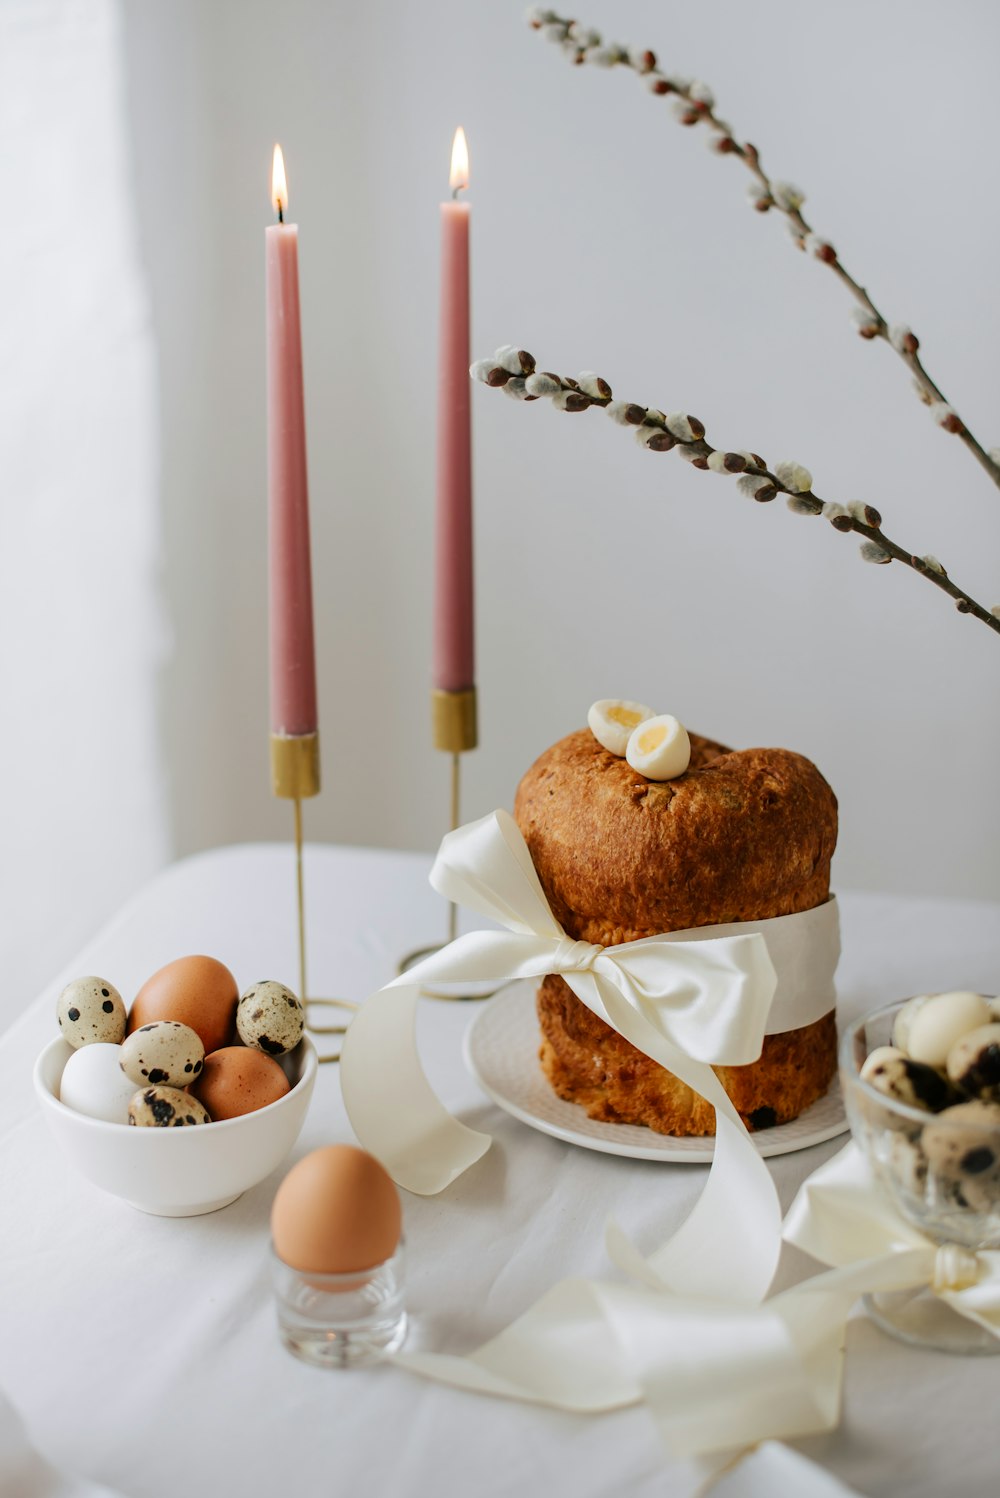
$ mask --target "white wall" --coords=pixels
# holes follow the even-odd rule
[[[306,814],[313,839],[432,848],[444,826],[448,764],[428,746],[438,213],[454,125],[464,123],[472,150],[475,353],[518,341],[563,374],[594,366],[628,399],[696,412],[717,442],[807,463],[822,495],[875,502],[895,540],[941,557],[958,581],[989,606],[1000,601],[1000,497],[957,441],[932,426],[889,348],[864,344],[849,327],[849,297],[829,271],[791,249],[782,221],[749,210],[742,166],[710,154],[630,72],[572,68],[524,24],[521,2],[339,3],[126,3],[136,182],[161,350],[166,564],[177,650],[163,684],[163,727],[172,769],[176,850],[288,833],[289,809],[271,800],[267,775],[263,253],[271,143],[282,141],[300,234],[325,792]],[[864,566],[854,538],[738,496],[734,483],[640,449],[599,413],[570,417],[475,390],[481,749],[466,760],[466,815],[509,803],[520,772],[601,695],[637,696],[736,746],[779,743],[814,757],[842,800],[839,884],[1000,897],[1000,803],[994,774],[1000,718],[1000,641],[905,568]],[[838,6],[589,0],[581,19],[660,52],[667,67],[708,79],[739,134],[756,142],[772,172],[808,189],[807,211],[890,317],[917,329],[931,371],[986,444],[999,444],[996,148],[1000,114],[995,78],[1000,12],[989,0],[843,0]]]
[[[155,687],[167,633],[159,586],[159,510],[154,340],[138,251],[126,137],[120,9],[116,0],[6,0],[0,7],[0,348],[0,702],[4,703],[0,754],[0,1031],[102,921],[162,864],[168,853]]]

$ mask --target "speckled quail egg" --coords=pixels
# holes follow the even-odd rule
[[[659,782],[677,778],[687,770],[691,756],[691,747],[686,728],[675,718],[667,713],[647,720],[634,729],[628,740],[625,757],[629,765],[647,779]]]
[[[960,1038],[971,1031],[989,1023],[991,1018],[986,1000],[979,994],[967,991],[952,991],[929,996],[924,1004],[917,1009],[909,1025],[907,1042],[904,1048],[912,1059],[933,1067],[944,1068],[949,1052]]]
[[[184,1088],[196,1079],[203,1069],[205,1053],[200,1037],[189,1026],[173,1021],[157,1021],[141,1027],[128,1036],[122,1044],[120,1062],[122,1071],[140,1088],[148,1084]]]
[[[912,1107],[936,1113],[959,1099],[957,1092],[941,1074],[933,1068],[901,1054],[895,1054],[879,1060],[863,1073],[865,1082],[887,1097]]]
[[[952,1184],[956,1202],[978,1212],[1000,1211],[1000,1104],[973,1100],[946,1109],[923,1128],[921,1144],[931,1172],[946,1185]]]
[[[983,1025],[961,1037],[948,1053],[946,1067],[949,1078],[966,1094],[1000,1104],[1000,1021]]]
[[[64,1039],[75,1049],[93,1043],[119,1044],[125,1035],[126,1011],[121,995],[111,983],[97,976],[84,976],[72,980],[62,991],[57,1002],[57,1019]]]
[[[922,1199],[928,1173],[928,1163],[919,1144],[902,1133],[894,1132],[889,1135],[882,1163],[895,1184],[905,1195]]]
[[[869,1080],[873,1071],[887,1061],[904,1056],[904,1051],[892,1045],[883,1045],[876,1048],[869,1053],[861,1066],[859,1075],[864,1080]]]
[[[654,716],[654,710],[641,703],[618,699],[601,699],[590,706],[587,717],[588,725],[594,736],[604,749],[619,757],[624,757],[630,735],[639,724]]]
[[[932,1188],[936,1183],[939,1188],[938,1196],[943,1198],[944,1207],[953,1206],[978,1214],[994,1216],[1000,1213],[1000,1178],[992,1172],[984,1176],[966,1175],[950,1180],[932,1176],[928,1179]]]
[[[138,1089],[131,1098],[128,1108],[128,1124],[142,1127],[173,1127],[197,1125],[211,1122],[211,1118],[201,1102],[183,1090],[170,1086],[157,1085]]]
[[[245,1045],[253,1047],[273,1057],[287,1053],[297,1046],[303,1034],[305,1018],[303,1006],[293,992],[278,981],[265,980],[257,983],[241,996],[236,1013],[237,1032]]]

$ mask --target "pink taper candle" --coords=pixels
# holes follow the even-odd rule
[[[436,528],[436,566],[433,686],[442,691],[462,691],[475,685],[474,659],[472,507],[469,299],[469,204],[454,198],[441,204],[442,253]],[[459,127],[453,146],[450,184],[454,193],[468,186],[468,157],[464,133]]]
[[[297,225],[284,223],[287,193],[281,149],[275,146],[271,197],[280,222],[266,228],[267,386],[268,425],[270,698],[271,734],[290,736],[316,733],[318,726],[311,577],[308,496],[299,301]]]

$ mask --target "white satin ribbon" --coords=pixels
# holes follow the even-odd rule
[[[629,1284],[573,1279],[559,1283],[507,1329],[468,1357],[400,1352],[393,1360],[407,1369],[455,1387],[591,1415],[645,1401],[667,1447],[675,1457],[692,1459],[736,1451],[765,1439],[791,1439],[832,1429],[839,1423],[845,1323],[853,1302],[867,1289],[899,1289],[913,1272],[895,1257],[834,1269],[760,1304],[735,1304],[723,1295],[697,1297],[658,1288],[658,1277],[613,1224],[608,1231],[611,1258],[640,1282]]]
[[[705,1498],[710,1489],[712,1498],[799,1498],[863,1498],[855,1489],[847,1486],[831,1473],[803,1456],[800,1452],[772,1441],[765,1441],[719,1473],[699,1490],[698,1498]]]
[[[760,930],[689,940],[658,936],[607,948],[569,939],[551,912],[520,831],[509,814],[499,811],[445,837],[430,879],[442,895],[506,926],[505,931],[479,931],[464,935],[367,999],[348,1030],[341,1057],[341,1084],[347,1111],[360,1143],[377,1157],[399,1184],[419,1194],[436,1194],[484,1154],[491,1140],[453,1119],[433,1092],[421,1068],[415,1042],[415,1014],[421,986],[489,984],[559,972],[582,1002],[626,1039],[676,1075],[715,1107],[717,1131],[713,1165],[706,1188],[688,1219],[652,1261],[662,1282],[682,1294],[727,1294],[732,1301],[758,1302],[770,1283],[780,1250],[780,1213],[771,1177],[711,1066],[747,1064],[759,1057],[778,978]],[[726,1223],[741,1221],[737,1250]],[[836,928],[835,909],[825,917]]]
[[[859,1151],[852,1144],[805,1182],[786,1220],[784,1237],[834,1267],[760,1304],[737,1304],[719,1293],[700,1297],[674,1293],[613,1223],[608,1228],[610,1259],[633,1280],[629,1285],[572,1279],[558,1284],[505,1331],[467,1358],[415,1353],[397,1355],[395,1361],[416,1372],[457,1387],[591,1414],[644,1400],[674,1456],[696,1459],[751,1446],[764,1439],[791,1439],[834,1429],[839,1422],[846,1323],[852,1306],[862,1294],[933,1286],[956,1310],[1000,1337],[1000,1253],[938,1247],[898,1216],[872,1178]]]
[[[701,941],[708,937],[761,934],[764,938],[777,975],[777,986],[768,1015],[766,1033],[770,1035],[797,1029],[815,1021],[834,1010],[836,1002],[834,979],[840,953],[839,913],[836,898],[832,896],[823,904],[795,914],[756,921],[716,925],[667,933],[663,939],[671,943]]]
[[[823,1263],[843,1269],[865,1260],[872,1266],[895,1266],[896,1289],[930,1288],[960,1314],[1000,1338],[1000,1250],[970,1250],[954,1244],[938,1245],[898,1213],[887,1193],[879,1185],[864,1154],[853,1142],[804,1182],[786,1218],[782,1236]],[[881,1288],[863,1284],[859,1294]]]

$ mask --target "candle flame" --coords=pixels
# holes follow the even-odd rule
[[[272,204],[279,217],[279,221],[283,220],[288,204],[287,186],[283,156],[280,145],[275,143],[273,157],[271,194]]]
[[[467,189],[469,184],[469,155],[464,129],[459,125],[455,133],[452,150],[449,184],[455,196],[461,189]]]

